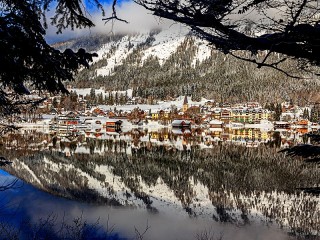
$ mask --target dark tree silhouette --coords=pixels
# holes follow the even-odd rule
[[[0,0],[1,11],[0,18],[0,115],[4,116],[14,112],[18,112],[21,105],[38,103],[23,97],[30,94],[30,90],[48,91],[54,93],[68,93],[63,82],[73,80],[73,76],[81,66],[88,67],[89,63],[96,54],[87,53],[84,49],[80,49],[76,52],[68,49],[63,52],[56,50],[45,41],[45,29],[47,25],[46,14],[53,0]],[[50,23],[57,27],[57,32],[61,33],[64,28],[73,28],[93,27],[94,23],[86,17],[86,11],[82,0],[58,0],[57,2],[55,14]],[[98,0],[91,0],[104,14],[102,6]]]
[[[317,74],[313,66],[318,66],[320,63],[320,37],[319,14],[320,8],[317,0],[206,0],[135,0],[135,2],[152,11],[154,15],[188,25],[199,36],[207,40],[220,50],[239,58],[256,63],[258,67],[266,66],[274,68],[284,72],[288,75],[290,74],[281,68],[281,63],[289,59],[293,59],[297,61],[300,69]],[[259,58],[255,57],[263,50],[263,57]],[[281,55],[276,58],[272,57],[274,53]],[[243,55],[243,51],[251,54]]]

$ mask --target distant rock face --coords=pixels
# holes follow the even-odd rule
[[[125,35],[116,35],[112,36],[98,35],[76,39],[53,45],[59,49],[70,48],[74,49],[83,48],[97,53],[98,55],[89,69],[83,69],[76,77],[75,87],[103,87],[108,91],[116,90],[135,89],[135,95],[148,98],[150,96],[161,99],[183,95],[189,95],[197,99],[204,97],[226,102],[253,101],[259,101],[263,104],[271,101],[278,102],[290,99],[297,101],[304,99],[312,100],[319,99],[320,86],[317,80],[308,81],[292,79],[280,72],[266,67],[258,69],[254,64],[240,60],[220,52],[207,42],[198,38],[186,28],[175,25],[167,29],[155,30],[148,32]],[[281,67],[291,73],[298,70],[292,62],[284,62]],[[279,61],[279,55],[272,55],[270,60]],[[263,59],[266,53],[262,52],[255,57]],[[251,57],[243,52],[243,57]]]

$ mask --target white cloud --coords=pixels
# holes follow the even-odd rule
[[[90,29],[77,29],[73,30],[69,29],[64,30],[62,34],[56,34],[57,29],[53,26],[50,25],[47,31],[46,37],[47,41],[51,43],[78,37],[81,36],[89,36],[93,34],[99,33],[103,33],[107,34],[112,32],[113,34],[120,33],[133,33],[149,31],[150,29],[159,28],[165,28],[173,24],[171,21],[164,19],[160,19],[159,17],[153,16],[151,12],[140,6],[130,1],[131,2],[124,2],[117,6],[117,14],[119,18],[124,19],[129,22],[128,24],[120,21],[108,22],[102,21],[103,16],[101,12],[97,12],[91,13],[90,19],[94,22],[96,26]],[[106,11],[106,17],[111,16],[111,5],[105,5],[104,7]],[[48,20],[53,13],[53,11],[47,16]]]

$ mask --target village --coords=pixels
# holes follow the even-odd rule
[[[145,133],[140,136],[147,135],[149,140],[155,140],[159,142],[170,140],[178,135],[187,144],[187,140],[195,136],[200,136],[201,140],[196,140],[210,146],[218,142],[232,142],[254,148],[262,143],[267,143],[274,140],[276,131],[282,140],[282,147],[288,147],[294,143],[303,143],[305,134],[317,132],[320,127],[317,121],[312,122],[312,107],[300,107],[287,102],[280,104],[268,104],[263,108],[259,102],[249,102],[232,104],[228,103],[218,103],[213,100],[203,99],[195,101],[189,96],[181,96],[175,99],[162,101],[153,99],[142,99],[138,97],[133,97],[131,90],[123,92],[108,92],[103,89],[94,90],[90,89],[69,89],[70,94],[66,96],[49,96],[33,111],[25,111],[14,118],[20,118],[19,126],[28,129],[39,129],[59,138],[66,138],[71,139],[81,136],[89,138],[109,139],[111,134],[114,140],[124,135],[130,135],[133,129]],[[114,98],[113,105],[110,105],[110,97]]]

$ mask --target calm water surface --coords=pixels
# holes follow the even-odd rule
[[[301,160],[290,158],[278,153],[280,141],[262,144],[257,148],[248,148],[241,146],[209,142],[201,134],[189,136],[183,135],[173,135],[168,139],[159,135],[136,131],[129,135],[111,135],[101,139],[86,138],[69,139],[36,132],[27,132],[9,135],[2,139],[2,155],[11,160],[12,164],[4,168],[6,172],[1,171],[1,181],[8,181],[15,176],[22,179],[19,183],[21,187],[0,192],[2,221],[28,218],[35,222],[53,213],[59,222],[64,217],[70,221],[79,216],[92,223],[99,219],[99,223],[103,226],[114,224],[116,234],[124,238],[131,238],[135,236],[135,227],[143,232],[147,225],[151,228],[146,232],[145,239],[196,239],[196,234],[205,231],[214,232],[216,237],[222,235],[224,239],[291,239],[292,235],[315,236],[319,234],[320,227],[319,198],[305,193],[298,189],[319,186],[320,174],[316,165],[304,164]]]

